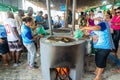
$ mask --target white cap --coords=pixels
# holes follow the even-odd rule
[[[95,18],[99,18],[104,19],[104,14],[102,13],[98,13],[93,17]]]

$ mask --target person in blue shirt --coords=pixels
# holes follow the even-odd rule
[[[91,35],[93,39],[93,45],[95,49],[95,62],[97,67],[95,71],[96,77],[95,76],[94,80],[101,80],[101,76],[103,72],[105,67],[106,67],[106,61],[111,49],[114,49],[114,44],[111,43],[113,43],[112,38],[110,31],[110,28],[107,22],[103,21],[104,17],[105,16],[101,13],[98,13],[95,17],[96,22],[96,26],[95,26],[89,27],[91,26],[87,27],[84,27],[80,29],[83,30],[92,30],[92,34]]]
[[[4,65],[7,66],[8,66],[8,58],[7,54],[9,51],[8,43],[7,40],[7,36],[5,28],[3,25],[0,25],[0,53],[2,56],[4,61]]]
[[[45,30],[48,30],[49,28],[48,19],[48,15],[46,13],[44,16],[44,25],[43,25]],[[51,19],[51,25],[52,23],[52,17]]]
[[[27,17],[22,20],[25,22],[22,26],[21,29],[21,34],[24,46],[27,48],[28,52],[27,58],[28,60],[28,68],[30,69],[34,69],[35,67],[34,62],[35,62],[36,48],[34,43],[34,39],[35,41],[38,36],[34,35],[33,35],[31,26],[33,23],[33,19],[31,17]]]
[[[40,10],[35,18],[35,22],[38,24],[43,26],[44,24],[44,17],[42,16],[43,14],[42,10],[41,12]]]

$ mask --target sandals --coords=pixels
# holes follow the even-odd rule
[[[120,69],[116,69],[118,70],[113,70],[110,72],[116,73],[120,73]]]

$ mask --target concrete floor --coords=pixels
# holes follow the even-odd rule
[[[22,60],[21,58],[22,62],[22,65],[18,67],[13,67],[13,64],[10,63],[10,66],[8,67],[3,66],[1,61],[0,64],[0,80],[42,80],[40,66],[38,69],[32,70],[31,70],[27,68],[26,53],[23,53]],[[36,57],[36,61],[38,64],[36,65],[40,65],[40,61],[39,57]]]
[[[120,74],[120,73],[115,73],[111,72],[111,70],[120,69],[120,67],[116,66],[116,64],[115,64],[109,60],[107,61],[107,65],[104,72],[102,76],[102,80],[120,80],[120,76],[119,78]],[[86,56],[85,65],[85,74],[83,75],[83,79],[81,80],[93,80],[95,76],[95,75],[90,73],[90,71],[94,71],[95,69],[95,67],[94,56]],[[119,46],[118,55],[119,60],[120,58],[120,48]]]
[[[6,67],[2,65],[2,61],[0,61],[0,80],[43,80],[41,74],[41,70],[39,66],[39,68],[35,70],[31,70],[27,69],[26,65],[27,67],[26,57],[26,53],[23,53],[22,59],[23,63],[21,66],[17,67],[13,67],[11,63],[9,67]],[[95,75],[90,73],[89,71],[94,70],[95,68],[94,60],[94,56],[86,56],[85,63],[86,61],[85,66],[85,74],[84,74],[82,79],[80,80],[94,80],[92,79],[96,76]],[[105,70],[105,71],[102,76],[104,78],[101,80],[120,80],[119,75],[120,77],[120,74],[118,73],[113,73],[109,70],[113,69],[117,69],[117,66],[112,63],[109,61],[108,60],[107,66]],[[36,64],[40,66],[40,58],[38,57],[36,57],[36,60],[38,64]],[[119,53],[120,55],[120,50]]]

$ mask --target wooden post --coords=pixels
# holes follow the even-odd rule
[[[72,19],[72,32],[76,31],[75,30],[75,18],[76,6],[76,0],[73,0],[73,11],[72,16],[73,14]]]
[[[50,35],[53,35],[52,27],[51,22],[51,17],[50,4],[50,0],[46,0],[47,9],[48,15],[48,22],[50,31]]]
[[[68,8],[69,0],[66,0],[66,7],[65,20],[65,28],[69,27],[68,26]]]

